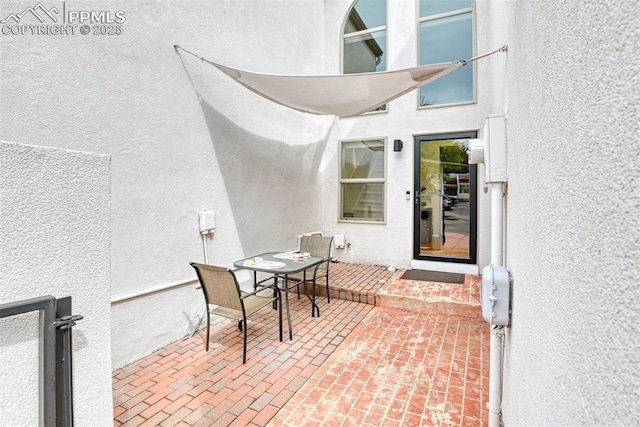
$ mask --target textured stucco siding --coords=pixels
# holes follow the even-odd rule
[[[507,77],[508,149],[509,176],[507,231],[507,264],[513,275],[513,318],[507,341],[504,385],[504,425],[640,425],[640,294],[638,283],[640,276],[640,117],[639,14],[636,1],[562,2],[538,1],[534,2],[511,2]]]
[[[85,316],[73,329],[73,361],[74,411],[76,425],[108,425],[112,422],[110,276],[110,156],[0,142],[0,302],[5,303],[49,295],[59,298],[72,296],[72,313]],[[2,406],[0,425],[38,425],[38,314],[32,313],[0,320],[0,399]]]
[[[217,229],[207,241],[209,263],[230,266],[234,260],[266,250],[285,250],[295,247],[297,232],[319,228],[318,187],[322,185],[322,155],[332,120],[287,110],[253,94],[201,60],[174,50],[175,43],[202,56],[236,67],[267,72],[319,74],[323,72],[323,1],[220,1],[170,2],[99,1],[90,5],[97,10],[125,11],[122,35],[50,36],[2,35],[0,73],[0,138],[10,141],[104,153],[112,156],[111,278],[114,298],[196,278],[188,262],[203,261],[203,245],[198,229],[198,212],[204,208],[215,210]],[[191,332],[203,308],[202,295],[191,282],[181,286],[113,304],[112,322],[113,364],[117,368]],[[8,1],[1,4],[2,17],[25,9],[24,1]],[[80,9],[79,3],[66,2],[67,9]]]

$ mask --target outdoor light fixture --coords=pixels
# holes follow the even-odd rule
[[[394,140],[394,152],[398,152],[402,151],[403,145],[403,141],[399,139],[395,139],[397,140]]]

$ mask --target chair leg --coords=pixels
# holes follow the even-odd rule
[[[243,333],[243,364],[246,364],[247,354],[247,330],[248,328],[246,326],[246,317],[243,318],[245,325]]]
[[[206,343],[206,352],[210,351],[209,350],[209,346],[210,326],[210,316],[208,304],[207,304],[206,308],[207,320],[207,324]]]
[[[288,324],[289,330],[290,340],[292,340],[292,325],[290,312],[288,295],[288,291],[284,289],[285,297],[285,303],[287,312]]]
[[[329,283],[328,270],[326,273],[326,284],[327,300],[329,304],[330,302],[330,298]]]
[[[278,299],[274,299],[272,306],[274,310],[278,309]],[[278,275],[274,276],[274,285],[277,289],[278,286]],[[283,280],[284,280],[285,289],[287,284],[286,279],[286,274]],[[274,288],[274,297],[277,296],[277,292]],[[282,302],[280,297],[280,303]]]
[[[314,276],[314,280],[312,283],[312,298],[311,300],[312,304],[311,308],[312,314],[312,318],[315,317],[315,309],[316,305],[315,300],[316,289],[315,284],[315,278]],[[305,285],[305,292],[306,290],[307,289]]]
[[[316,317],[315,316],[316,311],[319,318],[320,316],[320,312],[319,308],[316,303],[316,281],[314,276],[314,279],[312,283],[312,317]]]
[[[281,294],[282,293],[278,292],[279,308],[279,338],[280,342],[283,342],[283,326],[282,309],[282,305]]]
[[[240,320],[238,322],[238,327],[239,331],[243,331],[243,322],[244,321]]]

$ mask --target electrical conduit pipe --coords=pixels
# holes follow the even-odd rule
[[[502,380],[503,350],[504,343],[503,339],[504,335],[502,326],[491,325],[490,350],[489,404],[488,405],[489,412],[488,423],[489,427],[501,427]],[[490,183],[491,205],[491,264],[497,266],[502,266],[503,262],[503,211],[504,183]]]

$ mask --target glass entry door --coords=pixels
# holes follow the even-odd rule
[[[474,131],[454,134],[419,136],[415,138],[414,215],[414,259],[466,263],[476,263],[476,165],[468,165],[467,139],[477,137]]]

